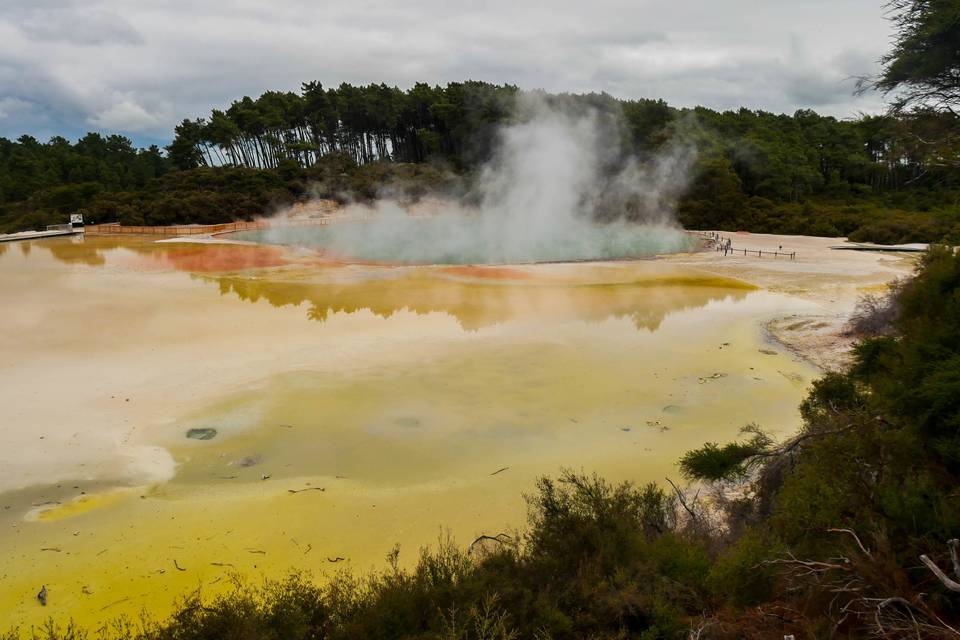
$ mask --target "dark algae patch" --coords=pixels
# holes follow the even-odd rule
[[[217,430],[213,428],[189,428],[186,433],[186,437],[190,439],[201,440],[210,440],[216,437],[217,433]]]

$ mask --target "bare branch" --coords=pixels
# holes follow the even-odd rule
[[[857,535],[854,531],[850,529],[834,528],[830,528],[826,531],[831,532],[846,533],[853,537],[856,542],[858,546],[865,555],[871,556],[870,551],[866,549]]]
[[[697,514],[688,506],[685,495],[674,482],[667,477],[666,480],[672,487],[676,493],[679,501],[681,505],[696,522],[699,521],[699,515]]]
[[[947,589],[955,592],[960,593],[960,583],[952,579],[948,576],[926,555],[921,555],[920,558],[921,562],[934,574]]]

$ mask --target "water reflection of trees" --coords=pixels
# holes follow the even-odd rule
[[[389,278],[363,279],[348,283],[279,281],[266,278],[249,278],[238,276],[202,276],[217,284],[222,295],[236,295],[239,299],[251,302],[266,301],[276,307],[307,305],[307,315],[312,320],[324,322],[334,314],[367,311],[385,319],[401,311],[409,311],[419,315],[438,312],[453,316],[465,330],[474,330],[515,319],[567,319],[594,322],[614,318],[627,318],[639,329],[655,331],[670,313],[702,307],[714,301],[743,299],[751,290],[736,281],[714,278],[676,277],[607,284],[552,284],[464,281],[446,278],[436,272],[412,270],[410,274]]]
[[[156,252],[156,245],[153,239],[126,237],[117,237],[106,236],[94,238],[75,237],[57,238],[50,238],[35,242],[37,246],[46,250],[57,260],[66,264],[82,264],[90,266],[101,266],[105,264],[107,253],[121,248],[125,248],[142,253]]]
[[[232,295],[249,302],[264,300],[276,307],[306,305],[309,319],[324,323],[334,314],[368,311],[384,319],[404,310],[418,314],[444,313],[454,317],[465,330],[475,330],[511,320],[564,319],[596,322],[611,318],[627,318],[639,329],[654,331],[670,313],[702,307],[713,301],[742,299],[751,289],[738,281],[692,273],[660,274],[639,269],[634,280],[610,282],[601,277],[592,282],[556,282],[536,271],[512,273],[511,269],[479,268],[480,277],[459,277],[470,268],[455,270],[428,267],[403,269],[334,266],[317,263],[312,257],[302,263],[280,248],[258,245],[156,243],[155,238],[107,236],[83,239],[77,238],[51,239],[36,243],[60,262],[103,267],[112,251],[128,250],[160,268],[184,271],[217,285],[222,295]],[[631,272],[628,265],[621,274]]]

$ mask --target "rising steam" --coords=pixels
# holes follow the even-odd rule
[[[267,232],[269,242],[321,246],[334,255],[366,260],[418,263],[514,263],[627,258],[683,250],[690,242],[675,221],[674,202],[686,187],[694,155],[693,146],[677,142],[642,164],[621,151],[621,122],[613,114],[548,101],[536,94],[522,94],[515,107],[515,123],[501,128],[492,159],[481,169],[468,199],[473,205],[450,199],[406,206],[389,199],[377,201],[368,222],[335,224],[327,227],[275,229]],[[346,212],[357,212],[359,205],[355,205]]]

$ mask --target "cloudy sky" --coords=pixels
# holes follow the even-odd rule
[[[605,91],[622,98],[661,97],[678,106],[704,105],[720,109],[744,106],[791,113],[801,107],[844,118],[881,109],[877,95],[853,97],[851,76],[871,73],[889,41],[889,26],[883,18],[882,0],[530,0],[457,1],[453,0],[273,0],[0,0],[0,136],[15,137],[27,132],[44,140],[54,133],[74,137],[88,130],[119,131],[142,143],[169,141],[173,124],[186,117],[198,117],[241,96],[271,89],[297,89],[301,81],[316,79],[326,84],[384,82],[406,88],[416,81],[442,83],[470,78],[557,91]]]

